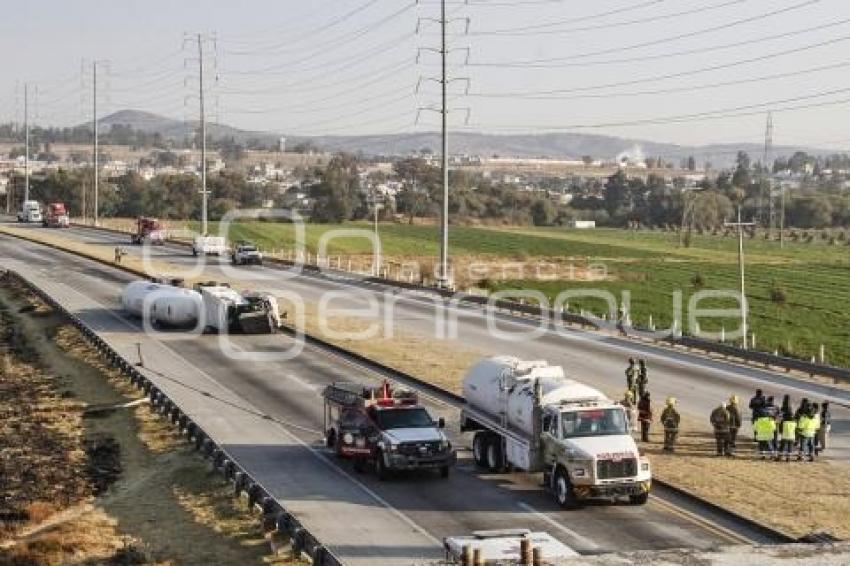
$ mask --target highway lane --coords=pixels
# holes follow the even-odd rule
[[[427,474],[380,483],[371,475],[354,474],[346,464],[341,464],[342,469],[415,525],[420,525],[435,541],[451,534],[463,534],[477,529],[525,526],[550,532],[580,552],[591,553],[613,550],[667,548],[683,546],[709,547],[730,538],[657,501],[643,507],[621,506],[603,504],[572,512],[560,510],[535,483],[535,478],[522,475],[484,476],[473,470],[465,451],[460,466],[448,482]],[[319,392],[326,383],[342,378],[374,383],[375,376],[310,347],[294,360],[280,363],[233,362],[221,355],[213,335],[198,339],[179,339],[168,344],[189,363],[203,370],[212,380],[236,394],[248,404],[288,425],[290,433],[314,449],[320,450],[321,408]],[[32,244],[0,237],[0,258],[12,258],[27,262],[31,268],[47,274],[61,275],[61,282],[91,300],[92,308],[88,315],[102,324],[115,324],[118,292],[131,276],[95,263]],[[238,346],[247,349],[259,348],[267,351],[285,347],[288,338],[280,336],[234,338]],[[447,417],[455,444],[467,446],[470,439],[460,436],[454,427],[457,420],[455,411],[441,403],[427,401],[433,413]],[[243,446],[240,453],[253,461],[263,462],[264,447]],[[122,316],[123,324],[138,326],[138,322]],[[314,493],[308,497],[322,497]]]
[[[455,342],[490,355],[509,353],[528,359],[544,359],[563,366],[572,376],[595,385],[616,399],[623,395],[625,362],[630,356],[647,358],[651,391],[659,412],[664,398],[671,395],[679,400],[679,408],[689,425],[709,430],[708,416],[713,408],[732,395],[737,395],[744,408],[758,386],[780,403],[783,394],[789,393],[796,404],[803,396],[819,402],[834,388],[814,384],[777,372],[741,365],[686,352],[639,343],[593,332],[566,328],[547,331],[541,336],[528,339],[517,334],[529,330],[529,322],[501,316],[495,318],[498,328],[513,335],[501,336],[489,331],[487,319],[479,308],[468,306],[451,307],[415,292],[391,290],[332,277],[323,277],[270,267],[222,268],[216,258],[209,258],[204,270],[213,278],[236,274],[248,285],[276,291],[294,292],[308,302],[317,303],[327,292],[346,290],[345,296],[335,299],[332,306],[337,309],[356,309],[364,320],[379,321],[384,318],[386,309],[391,309],[393,323],[397,328],[426,336],[435,336],[436,319],[452,316],[457,318],[457,337],[446,342]],[[828,458],[843,465],[850,462],[850,391],[838,392],[847,403],[844,407],[833,404],[833,435]],[[151,248],[152,257],[172,263],[176,270],[192,268],[197,261],[178,244]],[[68,236],[83,241],[108,245],[127,242],[125,236],[96,230],[75,228],[67,232]],[[377,317],[368,311],[371,300],[376,300],[381,309]],[[140,253],[140,247],[126,247],[130,253]]]

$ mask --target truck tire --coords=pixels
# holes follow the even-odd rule
[[[375,458],[375,462],[374,464],[376,475],[379,481],[384,481],[389,478],[390,472],[385,463],[384,456],[382,451],[377,451]]]
[[[643,505],[647,503],[649,495],[649,492],[645,492],[637,495],[630,495],[629,500],[632,505]]]
[[[327,431],[325,442],[326,442],[326,447],[336,449],[336,430],[332,428]]]
[[[556,470],[552,480],[552,491],[556,501],[562,508],[569,509],[573,509],[578,506],[578,502],[576,498],[566,470],[559,466]]]
[[[198,256],[198,252],[193,246],[192,251],[193,258]]]
[[[475,433],[473,440],[472,451],[474,463],[481,468],[486,468],[486,455],[489,433],[481,431]]]
[[[443,479],[448,479],[450,475],[450,468],[447,464],[446,466],[442,466],[440,469],[440,477]]]
[[[505,468],[504,457],[501,438],[496,435],[492,434],[488,436],[488,441],[486,444],[486,466],[489,471],[493,473],[499,473],[503,472]]]

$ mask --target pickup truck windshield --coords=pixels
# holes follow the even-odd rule
[[[562,434],[563,438],[569,438],[593,436],[618,435],[628,434],[627,425],[623,409],[609,408],[605,409],[592,409],[561,412]]]
[[[425,409],[421,408],[406,408],[402,409],[386,409],[378,410],[376,414],[377,425],[383,430],[403,428],[422,428],[435,426],[433,421]]]
[[[257,249],[253,246],[244,246],[240,248],[241,253],[242,252],[255,252],[256,250]]]

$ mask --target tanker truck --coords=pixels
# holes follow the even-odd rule
[[[563,368],[541,361],[524,361],[509,355],[483,359],[472,367],[462,382],[465,404],[461,410],[460,427],[463,432],[474,431],[472,456],[477,466],[495,473],[511,468],[533,473],[542,472],[544,484],[562,507],[571,508],[588,499],[627,497],[633,505],[647,503],[652,475],[648,459],[641,455],[630,433],[624,408],[613,402],[597,389],[565,377]]]
[[[213,282],[197,284],[193,290],[182,288],[183,279],[162,277],[151,281],[136,281],[127,285],[121,296],[122,308],[132,315],[148,319],[152,325],[178,328],[193,327],[201,322],[205,330],[249,334],[266,334],[276,332],[282,323],[276,299],[269,294],[252,291],[238,292],[226,285]]]
[[[142,280],[129,283],[120,296],[123,309],[134,316],[143,317],[147,316],[151,324],[174,327],[190,327],[196,325],[202,306],[201,294],[195,291],[168,284]]]

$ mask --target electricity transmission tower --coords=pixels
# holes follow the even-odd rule
[[[430,106],[419,108],[417,115],[417,123],[422,110],[431,110],[441,114],[441,131],[442,153],[441,162],[442,184],[440,255],[438,272],[436,278],[438,287],[445,288],[452,286],[449,266],[448,235],[449,191],[448,119],[449,109],[447,104],[448,84],[454,81],[466,81],[467,94],[469,87],[469,78],[449,78],[447,70],[450,50],[447,43],[447,28],[450,22],[461,20],[466,22],[466,33],[470,22],[469,17],[449,19],[446,14],[446,0],[440,0],[440,19],[421,18],[417,25],[417,33],[419,32],[421,21],[426,20],[440,24],[441,45],[439,49],[433,48],[420,48],[417,54],[417,64],[421,51],[432,51],[440,54],[441,62],[441,74],[439,78],[427,78],[440,84],[441,92],[441,103],[438,108]],[[469,49],[465,47],[468,61]],[[417,93],[421,82],[421,78],[417,87]],[[467,108],[467,122],[469,115],[469,109]]]
[[[768,111],[766,124],[764,150],[762,165],[762,196],[766,195],[767,205],[767,210],[766,219],[763,215],[762,220],[767,220],[768,230],[768,238],[772,240],[776,226],[776,207],[775,196],[773,193],[771,174],[772,170],[770,163],[772,157],[773,143],[773,135],[774,127],[772,113]]]
[[[207,188],[206,126],[205,93],[206,88],[205,79],[205,44],[211,42],[215,46],[217,41],[215,35],[205,35],[198,32],[193,38],[187,35],[184,41],[184,46],[187,41],[194,41],[197,45],[199,116],[199,131],[201,155],[200,164],[201,188],[199,192],[202,200],[201,223],[201,234],[205,236],[208,234],[208,200],[210,192]]]

